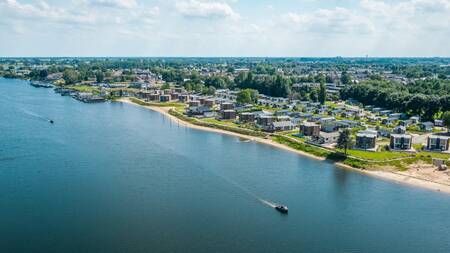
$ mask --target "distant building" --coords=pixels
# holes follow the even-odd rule
[[[423,122],[422,124],[421,122],[419,126],[422,131],[432,132],[431,131],[433,130],[434,124],[435,123],[429,122]]]
[[[394,150],[410,150],[412,146],[412,136],[408,134],[391,134],[390,139],[390,148]]]
[[[397,126],[393,129],[393,133],[396,134],[405,134],[406,132],[406,127],[402,126]]]
[[[448,151],[449,149],[449,142],[450,136],[445,136],[433,135],[429,135],[427,139],[427,149],[433,151]]]

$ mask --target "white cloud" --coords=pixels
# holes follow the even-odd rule
[[[268,9],[268,3],[256,0],[237,1],[233,0],[74,0],[65,1],[45,0],[0,0],[0,35],[5,49],[0,49],[0,55],[25,55],[29,52],[34,52],[39,55],[54,54],[67,55],[151,55],[190,56],[194,55],[209,56],[213,55],[234,56],[244,55],[277,56],[350,56],[354,55],[403,56],[450,56],[450,0],[330,0],[334,3],[316,0],[298,0],[288,4],[284,1],[273,1]]]
[[[334,9],[320,9],[316,11],[308,13],[288,13],[282,17],[282,22],[286,27],[291,28],[295,31],[300,32],[327,33],[354,33],[365,34],[374,32],[374,26],[370,20],[364,16],[351,10],[338,7]]]
[[[71,11],[67,9],[56,7],[51,6],[46,2],[42,0],[33,5],[34,4],[24,4],[16,0],[4,0],[0,2],[0,12],[4,18],[11,17],[15,19],[34,19],[47,20],[52,22],[65,23],[70,23],[87,24],[95,22],[95,17],[86,13],[76,12]]]
[[[185,16],[189,17],[212,18],[236,18],[239,16],[230,6],[230,5],[224,2],[215,2],[195,0],[183,0],[175,2],[175,6],[178,12]]]
[[[121,8],[127,8],[129,9],[134,8],[138,6],[137,2],[134,0],[91,0],[87,2],[91,3],[90,4],[104,7]]]

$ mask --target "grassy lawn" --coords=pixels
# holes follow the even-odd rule
[[[392,159],[399,158],[414,156],[414,155],[409,153],[403,152],[399,152],[381,151],[373,152],[361,150],[347,150],[348,155],[354,156],[363,159],[380,161]],[[337,151],[343,152],[343,150],[339,150]]]
[[[214,118],[204,118],[199,120],[208,123],[223,125],[231,126],[236,127],[240,127],[237,124],[232,121],[228,120],[218,120]]]
[[[71,85],[69,86],[65,86],[65,88],[66,88],[77,91],[81,92],[92,93],[96,93],[100,92],[100,89],[97,87],[90,86],[84,85]]]
[[[178,102],[161,102],[163,103],[155,102],[146,102],[140,99],[134,98],[130,98],[130,100],[134,103],[144,106],[148,106],[167,107],[174,107],[178,109],[182,109],[186,107],[186,104]]]
[[[448,159],[446,160],[450,159],[450,154],[441,153],[435,152],[422,151],[417,155],[422,156],[435,158],[444,159]]]

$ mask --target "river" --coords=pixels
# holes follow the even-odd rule
[[[239,138],[187,128],[179,125],[158,113],[136,106],[120,103],[85,104],[54,93],[51,89],[35,88],[20,80],[0,79],[0,252],[345,252],[450,252],[450,195],[385,181],[358,173],[337,168],[333,164],[304,157],[269,146],[250,142],[243,142]],[[289,208],[289,215],[283,215],[275,211],[267,202],[286,204]]]

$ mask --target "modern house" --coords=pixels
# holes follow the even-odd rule
[[[269,131],[289,131],[293,130],[296,126],[295,124],[289,121],[282,121],[280,122],[274,122],[269,126],[271,127],[265,130]]]
[[[376,145],[377,133],[362,131],[361,131],[356,134],[356,148],[361,149],[367,150],[368,149],[375,149]]]
[[[427,147],[426,145],[427,150],[434,151],[447,151],[449,150],[449,146],[450,136],[430,135],[427,139]]]
[[[334,132],[328,133],[324,132],[320,132],[319,135],[315,136],[312,137],[312,141],[317,144],[323,145],[336,143],[339,137],[339,132]]]
[[[396,134],[405,134],[406,132],[406,127],[402,126],[397,126],[393,129],[393,133]]]
[[[434,124],[435,123],[429,122],[423,122],[422,124],[421,122],[419,126],[422,131],[432,132],[431,131],[433,130]]]
[[[161,95],[160,98],[160,102],[169,102],[171,100],[171,96],[169,95]]]
[[[243,123],[254,123],[256,119],[256,115],[254,113],[248,112],[244,112],[239,115],[239,121]]]
[[[275,121],[276,117],[272,115],[259,115],[261,116],[257,117],[257,123],[259,126],[266,127],[270,125]]]
[[[316,124],[317,123],[309,122],[306,121],[300,124],[300,134],[304,135],[305,136],[315,136],[319,135],[320,131],[320,125]]]
[[[223,110],[221,114],[222,114],[222,119],[228,120],[232,120],[236,119],[236,111],[234,110]]]
[[[412,136],[408,134],[391,134],[390,139],[390,148],[393,150],[410,150],[412,146]]]
[[[220,110],[230,110],[234,109],[234,104],[230,102],[224,102],[220,104]]]

